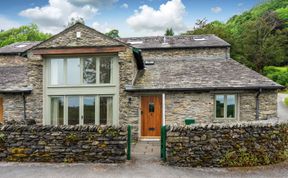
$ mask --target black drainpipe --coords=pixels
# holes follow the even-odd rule
[[[256,120],[259,120],[259,95],[261,94],[262,90],[261,88],[260,88],[256,95]]]
[[[27,118],[26,113],[26,98],[24,92],[22,92],[23,101],[24,115],[24,119],[26,119]]]

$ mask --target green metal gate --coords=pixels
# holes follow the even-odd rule
[[[160,150],[161,154],[161,159],[164,161],[166,161],[166,127],[165,125],[161,127],[161,145],[160,149],[162,150]]]
[[[131,160],[131,147],[132,137],[131,128],[133,128],[129,125],[128,124],[127,130],[128,134],[127,132],[128,136],[127,141],[127,160]]]

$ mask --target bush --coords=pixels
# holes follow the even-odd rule
[[[288,67],[278,67],[272,66],[268,66],[264,68],[263,73],[265,75],[272,80],[284,86],[287,86],[288,88]]]

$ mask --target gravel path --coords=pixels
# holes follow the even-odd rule
[[[71,178],[95,178],[99,177],[110,178],[114,177],[121,178],[133,177],[154,178],[181,178],[179,177],[188,178],[197,178],[201,177],[210,178],[267,178],[269,177],[274,178],[288,178],[288,162],[283,163],[271,166],[268,166],[249,168],[185,168],[173,167],[162,165],[160,161],[153,158],[149,158],[138,160],[140,158],[133,158],[135,159],[124,164],[116,165],[90,164],[57,164],[35,163],[0,163],[0,177],[3,178]]]

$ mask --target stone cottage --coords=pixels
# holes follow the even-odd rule
[[[0,85],[0,116],[2,121],[30,119],[35,119],[38,124],[53,125],[101,124],[106,125],[133,125],[134,137],[144,139],[158,139],[160,135],[160,126],[167,124],[176,124],[183,125],[187,119],[194,120],[198,123],[249,121],[272,118],[277,116],[277,90],[283,87],[230,58],[228,43],[214,35],[181,36],[167,37],[144,37],[113,39],[99,32],[80,23],[77,23],[58,34],[43,42],[29,42],[13,44],[0,49]]]

